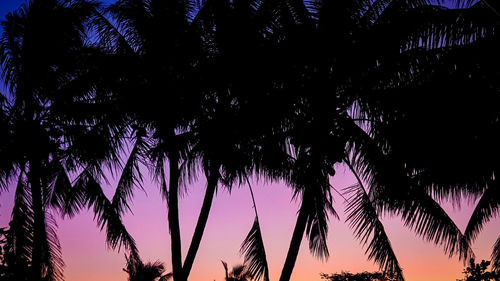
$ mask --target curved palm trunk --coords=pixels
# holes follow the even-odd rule
[[[182,260],[181,243],[179,219],[178,200],[178,193],[180,172],[178,166],[179,158],[177,154],[169,155],[169,175],[168,208],[168,217],[171,241],[171,251],[173,275],[174,281],[185,281],[186,279],[183,274],[182,269]]]
[[[42,281],[42,248],[45,231],[45,220],[43,207],[41,187],[40,180],[40,168],[36,161],[30,162],[30,175],[29,179],[30,183],[32,200],[32,205],[34,216],[33,242],[32,257],[32,280],[37,281]]]
[[[218,181],[218,175],[210,175],[207,183],[207,187],[199,217],[193,235],[189,249],[183,266],[183,272],[186,279],[189,275],[191,270],[198,250],[200,245],[201,241],[206,225],[210,211]]]
[[[289,281],[298,255],[302,239],[304,235],[306,228],[307,219],[306,194],[305,190],[302,200],[301,206],[293,233],[289,248],[282,271],[279,281]]]

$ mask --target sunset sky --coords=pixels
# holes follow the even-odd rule
[[[231,194],[221,189],[214,201],[213,206],[202,243],[190,277],[191,281],[222,281],[225,273],[219,260],[224,260],[232,266],[243,261],[238,252],[239,246],[250,229],[253,221],[253,210],[248,186],[235,187]],[[90,212],[84,212],[73,219],[59,219],[59,235],[63,250],[63,257],[66,263],[65,274],[67,281],[125,281],[127,275],[122,271],[125,261],[123,251],[119,252],[107,249],[105,245],[105,234],[98,229]],[[404,228],[397,218],[387,218],[383,221],[407,281],[454,281],[462,276],[463,264],[456,258],[449,259],[440,248],[423,241],[410,231]],[[252,184],[255,194],[270,267],[270,280],[278,280],[295,221],[298,204],[294,202],[289,188],[282,184],[271,184],[259,183],[253,180]],[[291,281],[309,281],[320,280],[319,272],[331,273],[345,270],[353,272],[378,269],[365,257],[363,249],[353,237],[352,232],[346,225],[345,220],[343,199],[334,192],[336,200],[335,206],[341,220],[332,219],[330,225],[329,246],[331,255],[327,262],[320,261],[311,256],[308,250],[307,243],[303,243]],[[125,224],[137,242],[142,258],[146,261],[160,260],[166,262],[167,270],[171,268],[168,227],[167,223],[165,202],[161,199],[158,187],[154,183],[145,182],[145,192],[137,190],[132,207],[134,213],[125,216]],[[201,176],[198,182],[188,187],[180,202],[181,206],[181,226],[184,252],[186,252],[196,221],[202,201],[205,181]],[[491,248],[500,230],[500,218],[489,223],[473,246],[478,259],[489,259]],[[473,207],[469,204],[454,210],[450,204],[445,204],[447,210],[460,228],[464,229]],[[7,226],[13,202],[13,194],[4,192],[1,197],[0,226]],[[337,175],[330,183],[339,190],[354,183],[355,179],[339,165]],[[106,186],[106,191],[110,196],[114,191],[111,186]]]
[[[239,246],[252,226],[254,214],[248,185],[235,186],[231,194],[226,190],[220,188],[214,201],[203,239],[189,281],[223,281],[224,271],[220,260],[232,265],[240,264],[244,260],[239,254]],[[126,281],[127,275],[122,269],[125,264],[124,252],[106,248],[105,235],[97,226],[90,211],[84,211],[71,220],[58,218],[58,233],[66,265],[65,276],[67,281]],[[281,183],[265,183],[252,178],[251,183],[254,191],[270,268],[270,280],[278,280],[291,237],[298,209],[298,202],[293,201],[291,189]],[[399,218],[384,218],[383,222],[407,281],[453,281],[462,277],[463,263],[456,257],[450,259],[441,248],[425,241],[403,226]],[[341,220],[331,218],[328,242],[331,257],[326,261],[317,260],[309,252],[305,238],[291,280],[292,281],[320,281],[320,272],[329,273],[344,271],[356,272],[378,270],[376,266],[364,256],[364,249],[354,237],[352,231],[345,222],[344,199],[334,190],[335,208]],[[167,271],[171,271],[170,256],[170,239],[168,231],[166,203],[162,200],[157,184],[149,181],[147,173],[143,191],[136,189],[132,207],[133,213],[127,214],[124,219],[127,228],[135,239],[144,261],[161,261],[165,263]],[[199,179],[187,187],[180,201],[180,215],[184,254],[186,254],[203,199],[205,184],[205,178],[201,173]],[[473,246],[477,259],[489,259],[492,247],[500,232],[500,217],[488,223]],[[473,202],[463,204],[461,208],[453,208],[451,204],[444,201],[443,205],[460,229],[464,230],[474,206]],[[14,199],[12,184],[11,189],[0,194],[0,227],[7,227]],[[355,183],[355,178],[339,164],[336,175],[330,182],[339,191]],[[0,0],[0,15],[3,19],[5,14],[19,6],[22,0]],[[109,196],[114,193],[113,186],[117,179],[111,179],[111,185],[104,187]]]

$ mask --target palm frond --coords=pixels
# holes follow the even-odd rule
[[[449,9],[451,10],[439,9],[430,7],[426,9],[419,7],[416,11],[418,15],[413,12],[405,17],[419,19],[410,24],[415,25],[415,32],[408,37],[408,42],[406,48],[411,49],[421,47],[429,49],[467,45],[472,43],[480,39],[491,36],[497,32],[494,24],[498,17],[490,11],[483,9]]]
[[[79,210],[84,206],[85,202],[83,190],[73,187],[70,180],[65,168],[57,161],[57,172],[56,179],[53,184],[52,191],[50,198],[50,206],[60,210],[63,216],[69,216],[70,218],[74,217]]]
[[[461,260],[467,260],[468,257],[473,257],[474,255],[469,243],[461,231],[454,222],[436,201],[424,190],[417,186],[411,186],[406,188],[402,188],[406,194],[402,198],[400,194],[388,194],[388,192],[382,192],[376,196],[374,200],[378,204],[382,204],[387,211],[400,215],[405,225],[414,231],[424,239],[437,245],[441,245],[446,253],[451,257],[457,254]]]
[[[56,233],[57,225],[55,220],[50,213],[45,213],[45,221],[46,229],[45,236],[43,240],[43,260],[44,266],[42,267],[43,275],[47,281],[64,281],[63,269],[65,265],[62,256],[61,247]]]
[[[356,237],[362,242],[365,247],[368,243],[365,254],[368,254],[368,259],[373,260],[378,264],[381,270],[395,276],[397,280],[404,280],[402,271],[389,239],[374,207],[362,185],[358,183],[345,189],[350,201],[346,209],[347,217],[346,221],[349,222],[349,226],[354,230]]]
[[[332,205],[331,199],[331,195],[329,196],[322,191],[317,194],[313,195],[310,202],[303,202],[301,203],[309,205],[306,229],[306,234],[309,239],[309,249],[313,255],[321,259],[328,259],[329,255],[328,245],[327,247],[328,226],[329,214],[333,214],[338,220],[338,217]],[[306,195],[303,200],[307,200]]]
[[[151,172],[154,176],[155,180],[160,183],[160,191],[164,199],[168,201],[168,187],[166,181],[166,177],[165,166],[166,156],[163,150],[163,147],[160,140],[154,145],[152,146],[149,152],[150,154],[149,158],[154,164],[149,166]]]
[[[75,183],[75,187],[84,190],[87,205],[89,208],[93,207],[94,214],[94,218],[101,229],[106,228],[106,238],[108,246],[114,249],[116,248],[120,249],[122,245],[134,255],[138,255],[138,250],[136,246],[135,241],[124,226],[119,213],[105,195],[102,190],[101,186],[89,171],[87,170],[81,173]]]
[[[229,274],[228,270],[228,266],[227,263],[221,260],[221,262],[223,266],[224,267],[226,280],[228,279]]]
[[[414,182],[404,169],[402,164],[397,162],[391,155],[384,155],[381,148],[360,128],[356,126],[351,132],[355,140],[349,144],[349,150],[352,154],[351,162],[355,171],[370,188],[369,197],[379,214],[386,212],[393,214],[400,215],[405,225],[414,231],[420,236],[426,240],[443,246],[445,252],[451,257],[457,253],[460,259],[466,260],[468,256],[473,256],[473,252],[463,234],[453,221],[437,202],[428,194],[426,189]]]
[[[138,185],[142,190],[142,175],[139,166],[140,159],[142,159],[147,149],[147,143],[144,138],[146,133],[143,129],[136,132],[136,140],[133,148],[123,169],[114,195],[112,201],[113,208],[117,210],[122,215],[127,208],[130,212],[130,207],[128,201],[132,198],[134,185]]]
[[[241,245],[240,249],[240,253],[244,255],[244,263],[248,266],[248,270],[255,280],[260,280],[261,278],[265,281],[269,281],[269,272],[265,249],[259,222],[257,217],[256,217],[250,231]]]
[[[478,202],[470,218],[464,233],[466,239],[470,242],[474,241],[486,223],[495,217],[498,216],[500,208],[500,187],[497,180],[495,179],[488,186]]]
[[[24,177],[24,173],[20,172],[15,193],[15,200],[10,225],[9,234],[13,240],[13,251],[16,258],[23,260],[31,260],[32,247],[33,241],[33,233],[32,231],[34,223],[34,217],[31,202],[31,194]]]
[[[391,0],[375,0],[366,7],[364,12],[362,16],[362,18],[365,23],[374,22],[377,20],[377,19],[383,12],[391,2],[394,2]]]
[[[500,235],[494,245],[491,257],[492,265],[492,269],[498,271],[500,270]]]
[[[19,41],[19,37],[21,36],[23,30],[22,26],[24,21],[22,14],[26,11],[21,8],[15,12],[6,14],[6,21],[2,21],[3,32],[0,44],[0,77],[6,87],[11,93],[15,93],[20,70],[21,58],[21,47]],[[26,5],[23,5],[25,10]]]
[[[98,35],[99,45],[102,46],[116,54],[127,53],[129,54],[134,52],[133,47],[128,44],[127,38],[123,35],[121,30],[110,19],[106,17],[106,10],[103,11],[102,9],[96,8],[90,21],[90,26],[95,30]]]

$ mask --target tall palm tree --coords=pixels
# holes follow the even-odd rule
[[[30,1],[15,12],[7,14],[7,20],[3,22],[4,32],[2,38],[1,55],[3,80],[14,96],[14,101],[8,107],[8,130],[6,135],[9,142],[2,148],[3,174],[2,178],[6,183],[12,174],[18,173],[18,182],[16,192],[16,202],[13,210],[11,231],[15,232],[17,256],[29,255],[33,280],[51,279],[56,280],[62,279],[62,270],[63,264],[60,253],[60,246],[54,231],[55,223],[48,210],[52,192],[51,188],[55,173],[62,169],[59,160],[62,153],[59,142],[60,128],[53,126],[54,117],[50,115],[48,108],[49,99],[43,95],[55,90],[57,79],[63,76],[66,67],[64,63],[81,43],[82,17],[67,5],[57,1]],[[45,20],[49,14],[50,20]]]
[[[94,23],[107,53],[100,63],[99,73],[104,75],[91,82],[98,88],[97,97],[111,96],[113,100],[122,124],[129,129],[135,142],[124,168],[121,178],[118,184],[116,196],[113,200],[120,212],[126,211],[128,206],[127,201],[133,194],[133,187],[140,181],[139,162],[147,163],[155,175],[168,206],[168,219],[171,239],[173,276],[176,281],[186,279],[182,271],[182,262],[180,228],[178,209],[178,199],[185,177],[189,178],[189,173],[183,173],[183,161],[186,157],[191,135],[189,129],[193,119],[194,109],[199,102],[195,69],[199,52],[198,39],[189,22],[194,4],[190,1],[122,0],[110,6]],[[164,168],[168,163],[168,173]]]
[[[498,141],[498,109],[492,105],[498,102],[497,70],[495,71],[498,55],[493,51],[498,45],[498,35],[495,27],[500,19],[495,6],[486,1],[476,1],[468,3],[471,7],[464,11],[450,11],[450,22],[454,13],[461,14],[461,19],[453,24],[464,27],[466,20],[472,20],[470,25],[448,42],[441,42],[442,46],[431,43],[426,46],[441,57],[427,57],[433,60],[433,75],[422,73],[418,85],[410,84],[402,90],[395,90],[387,95],[370,111],[366,107],[361,111],[383,117],[378,119],[372,119],[366,115],[359,115],[360,119],[369,120],[370,134],[380,147],[384,147],[386,154],[391,154],[391,165],[399,165],[402,172],[412,175],[410,179],[400,183],[425,190],[425,195],[440,200],[451,199],[456,205],[465,199],[479,200],[460,243],[444,245],[449,249],[456,249],[472,242],[485,224],[498,212],[498,199],[495,175],[498,170],[497,160],[498,150],[494,144]],[[392,202],[408,194],[388,192],[382,188],[371,192],[370,196],[387,210],[395,211],[398,205]],[[383,181],[387,187],[389,181],[398,182],[390,174],[382,175],[367,174],[371,182],[376,185]],[[416,228],[418,223],[411,208],[419,208],[415,205],[406,207],[409,211],[402,213],[407,224]],[[440,225],[436,223],[426,229],[432,230],[436,235],[429,238],[438,243],[442,243],[443,236],[438,235]],[[498,265],[498,239],[493,248],[492,261]],[[366,160],[362,165],[376,165]],[[451,232],[445,232],[447,236],[456,235]],[[428,133],[434,137],[429,139]]]
[[[359,117],[374,121],[382,118],[377,108],[388,99],[376,100],[392,93],[404,94],[419,90],[417,84],[426,82],[428,78],[419,74],[428,69],[437,69],[442,62],[438,59],[451,47],[461,48],[463,44],[482,36],[483,32],[488,32],[489,19],[479,17],[485,10],[450,10],[422,1],[356,1],[348,3],[319,1],[310,6],[301,3],[302,8],[297,8],[296,2],[275,18],[280,19],[269,24],[272,35],[277,36],[280,60],[276,59],[289,78],[278,89],[288,94],[285,105],[291,105],[296,115],[286,116],[293,125],[286,134],[291,144],[292,157],[298,169],[292,169],[289,184],[295,187],[302,199],[302,203],[280,280],[289,280],[304,232],[309,234],[311,250],[319,256],[327,256],[326,246],[327,212],[331,206],[327,199],[329,187],[328,176],[334,174],[333,163],[354,161],[353,171],[361,174],[358,188],[363,186],[361,181],[368,181],[370,188],[385,195],[384,208],[372,201],[377,192],[356,192],[350,208],[350,219],[359,237],[366,241],[371,234],[375,233],[368,247],[369,254],[381,267],[399,274],[401,279],[401,270],[378,218],[379,214],[391,204],[391,212],[401,215],[406,224],[426,239],[443,245],[448,254],[459,253],[462,258],[472,253],[459,229],[427,192],[425,187],[407,179],[413,173],[392,162],[383,143],[385,135],[380,133],[380,143],[372,145],[372,137],[363,130],[363,124],[353,122],[359,116],[351,113],[353,105],[364,104],[371,114]],[[405,199],[397,189],[410,192],[418,201]],[[373,181],[375,173],[386,176],[386,181]],[[380,161],[372,162],[370,157],[380,157]],[[398,122],[394,118],[382,122]],[[354,156],[353,160],[344,157]],[[402,175],[400,181],[396,175]]]
[[[78,116],[69,117],[60,111],[64,104],[76,100],[85,100],[85,97],[65,94],[61,89],[79,75],[80,65],[86,52],[86,23],[95,7],[95,3],[84,1],[30,0],[14,12],[10,13],[2,23],[4,31],[0,44],[0,56],[2,80],[12,96],[2,98],[2,141],[0,150],[2,187],[7,188],[13,177],[17,177],[16,195],[9,232],[11,247],[16,260],[30,260],[30,271],[19,272],[22,276],[15,276],[20,280],[27,277],[31,280],[62,280],[64,263],[61,256],[61,250],[55,229],[57,225],[52,213],[56,210],[72,217],[83,205],[94,206],[100,226],[113,225],[113,231],[108,231],[109,244],[116,246],[122,242],[130,249],[135,249],[134,242],[123,227],[120,218],[106,203],[106,199],[96,179],[101,167],[83,159],[83,149],[90,155],[92,151],[74,143],[76,138],[84,136],[88,142],[84,145],[99,147],[95,141],[106,136],[76,121]],[[111,150],[104,150],[100,157],[91,160],[97,162],[115,157]],[[69,175],[83,169],[73,187]]]

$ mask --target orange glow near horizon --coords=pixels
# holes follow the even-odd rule
[[[225,261],[230,265],[240,264],[244,260],[238,253],[239,247],[253,223],[253,212],[248,186],[235,187],[230,195],[227,190],[218,190],[203,239],[189,281],[223,281],[224,271],[220,261]],[[105,246],[105,234],[99,231],[90,212],[86,210],[73,219],[59,219],[59,235],[66,264],[65,275],[67,281],[127,281],[127,274],[121,270],[125,263],[123,248],[120,252],[109,249]],[[462,277],[463,263],[456,257],[449,259],[440,247],[426,242],[404,227],[398,218],[384,218],[383,222],[400,263],[407,281],[453,281]],[[341,219],[331,218],[328,242],[330,253],[328,261],[317,260],[309,253],[306,240],[304,238],[291,281],[320,281],[320,272],[329,273],[344,271],[356,272],[377,270],[376,266],[364,256],[364,249],[353,236],[345,221],[343,199],[334,191],[335,208]],[[252,182],[255,194],[270,270],[271,280],[278,280],[296,218],[298,203],[292,200],[291,190],[282,184],[267,184],[260,182]],[[134,213],[125,215],[125,223],[129,231],[135,238],[144,261],[154,261],[159,260],[165,263],[166,269],[170,270],[170,241],[166,219],[166,207],[155,184],[145,184],[146,192],[136,191],[132,207]],[[204,180],[200,178],[198,182],[188,187],[180,202],[181,226],[184,254],[189,244],[203,198]],[[473,246],[477,260],[488,259],[493,245],[500,232],[500,219],[489,222]],[[443,205],[459,227],[463,230],[474,206],[465,205],[459,210],[454,210],[449,203]],[[13,199],[12,192],[2,194],[2,206],[0,214],[0,227],[8,225]],[[332,181],[333,186],[339,191],[355,182],[354,178],[340,168],[338,175]],[[109,194],[113,192],[112,188],[108,187]]]

